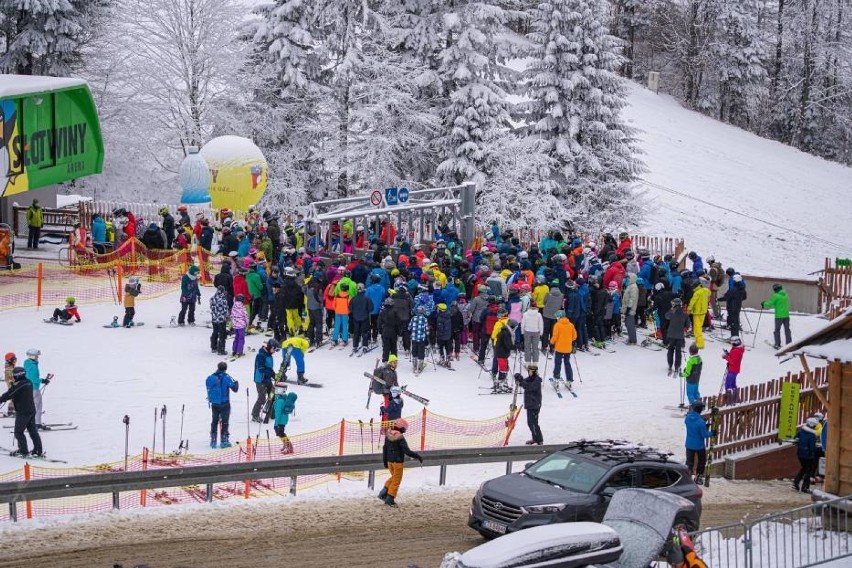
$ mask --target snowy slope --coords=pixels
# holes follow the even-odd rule
[[[712,254],[726,266],[732,265],[747,274],[800,278],[821,268],[825,257],[852,257],[852,212],[848,206],[852,187],[852,169],[810,155],[682,108],[676,100],[630,83],[630,106],[625,111],[630,122],[640,130],[640,147],[649,170],[643,177],[651,184],[642,184],[652,201],[651,213],[639,231],[643,233],[685,238],[688,247],[705,256]]]
[[[137,301],[137,319],[147,325],[133,330],[102,328],[123,310],[111,304],[82,305],[83,323],[68,327],[42,323],[47,310],[24,309],[0,312],[0,329],[16,331],[3,334],[2,351],[15,351],[21,361],[28,347],[41,349],[41,371],[56,374],[45,394],[46,423],[71,421],[80,426],[77,431],[49,432],[42,434],[47,453],[77,466],[123,459],[124,446],[123,415],[129,414],[131,455],[151,444],[154,407],[168,406],[167,449],[178,447],[181,404],[186,406],[185,433],[194,452],[203,452],[207,446],[210,419],[204,382],[221,358],[210,353],[207,327],[157,329],[154,324],[167,322],[179,305],[176,295]],[[545,381],[541,424],[546,444],[564,442],[585,437],[624,438],[656,445],[682,456],[683,422],[663,406],[679,403],[679,382],[666,376],[665,353],[618,345],[616,354],[578,355],[580,377],[575,377],[578,396],[558,399]],[[350,358],[347,352],[322,349],[307,356],[307,377],[326,386],[320,389],[292,386],[299,395],[296,414],[287,430],[294,434],[312,431],[334,424],[344,417],[352,420],[378,418],[376,399],[368,412],[365,408],[367,382],[361,373],[373,367],[378,351],[362,358]],[[507,411],[511,396],[479,395],[491,380],[464,354],[456,372],[430,368],[416,379],[403,356],[399,369],[400,383],[431,400],[429,411],[458,418],[477,419],[499,416]],[[747,352],[739,385],[763,382],[799,368],[795,360],[780,366],[763,339],[771,336],[771,327],[764,317],[755,350]],[[253,404],[252,357],[230,364],[229,372],[241,383],[240,393],[232,396],[232,438],[242,440],[246,435],[246,387],[250,388]],[[708,341],[701,389],[703,394],[718,392],[723,374],[722,344]],[[794,317],[793,332],[798,338],[825,323],[818,318]],[[521,444],[530,436],[522,415],[510,443]],[[0,454],[0,472],[21,468],[23,461]],[[418,414],[421,406],[407,399],[404,415]],[[10,428],[0,446],[14,447]],[[263,336],[249,336],[247,345],[260,346]],[[205,307],[211,290],[203,289]],[[10,418],[0,421],[1,425],[12,425]],[[546,377],[553,374],[550,360]],[[199,321],[206,319],[203,308]]]

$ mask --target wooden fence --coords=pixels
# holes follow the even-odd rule
[[[848,260],[842,261],[835,259],[826,258],[823,276],[819,281],[820,301],[821,306],[826,305],[825,311],[829,319],[833,319],[843,313],[848,307],[852,306],[852,268]]]
[[[717,444],[715,448],[716,457],[720,458],[727,455],[768,445],[777,442],[782,383],[793,382],[802,385],[798,411],[798,424],[803,424],[808,417],[818,410],[825,412],[806,379],[804,371],[797,374],[788,373],[784,376],[762,384],[739,388],[736,393],[737,404],[726,407],[724,395],[707,397],[703,399],[708,409],[704,417],[709,420],[711,407],[718,406],[720,410]],[[828,367],[821,367],[813,370],[813,378],[820,391],[826,392],[828,387]]]

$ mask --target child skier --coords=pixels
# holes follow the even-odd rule
[[[276,436],[278,436],[282,443],[281,453],[288,454],[293,454],[293,447],[285,431],[290,415],[294,413],[297,394],[293,392],[286,392],[286,385],[282,385],[278,383],[275,388],[275,399],[273,405],[273,409],[275,417],[274,422],[274,428]]]
[[[386,406],[380,406],[381,420],[391,423],[394,422],[401,417],[404,402],[401,398],[401,389],[398,385],[390,388],[390,399]],[[390,427],[392,424],[382,424],[383,428]]]
[[[289,367],[291,360],[295,358],[297,374],[297,384],[304,384],[308,382],[304,375],[305,371],[305,355],[310,345],[307,339],[300,335],[296,335],[284,341],[281,345],[282,353],[282,362],[277,379],[287,381],[286,371]]]
[[[689,348],[690,357],[687,361],[685,369],[680,375],[686,379],[686,390],[688,401],[691,406],[695,401],[700,401],[701,397],[699,391],[699,384],[703,363],[701,358],[698,353],[698,347],[696,343],[692,343]]]
[[[69,322],[72,317],[78,322],[82,321],[76,306],[76,299],[70,296],[66,298],[64,309],[56,308],[50,321],[55,322],[65,323]]]
[[[138,277],[134,276],[129,278],[124,289],[124,294],[123,303],[125,310],[122,326],[126,328],[132,327],[134,324],[133,319],[135,315],[135,302],[136,298],[141,292],[141,284]]]
[[[383,500],[387,506],[396,506],[395,497],[397,496],[403,475],[405,456],[417,459],[422,465],[423,459],[418,453],[411,451],[404,436],[409,423],[404,419],[400,418],[393,422],[393,427],[387,431],[383,448],[383,463],[390,473],[390,477],[378,495],[379,499]]]
[[[732,349],[729,352],[726,348],[723,352],[723,357],[727,362],[727,367],[725,379],[726,402],[730,404],[734,404],[738,403],[736,394],[737,386],[737,377],[740,371],[745,349],[740,338],[735,336],[731,338]]]
[[[244,353],[245,336],[248,323],[248,315],[245,309],[244,302],[245,299],[243,294],[237,294],[234,301],[230,316],[234,338],[232,345],[232,357],[242,357]]]
[[[426,317],[426,306],[418,306],[415,311],[415,315],[409,320],[408,327],[411,335],[412,347],[412,360],[415,374],[421,373],[425,367],[425,346],[427,338],[428,324]]]
[[[240,383],[227,374],[227,363],[221,361],[217,366],[217,371],[206,378],[207,397],[211,408],[212,416],[210,434],[210,447],[214,450],[217,446],[217,435],[221,432],[221,444],[217,447],[224,448],[232,447],[229,441],[229,418],[231,409],[229,396],[231,391],[238,392]]]

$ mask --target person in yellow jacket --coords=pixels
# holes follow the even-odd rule
[[[30,207],[26,211],[25,216],[29,231],[28,236],[27,249],[38,249],[41,229],[43,226],[43,210],[40,205],[38,199],[34,199]]]
[[[577,333],[575,327],[568,318],[563,310],[556,311],[556,321],[553,327],[550,339],[550,343],[554,349],[554,368],[553,379],[557,381],[560,380],[562,363],[564,363],[568,388],[571,389],[573,381],[573,372],[570,363],[570,356],[574,351],[574,345],[577,339]]]
[[[304,375],[305,371],[305,355],[309,349],[310,345],[307,339],[300,335],[294,335],[281,343],[282,361],[276,380],[287,380],[286,373],[292,359],[296,361],[297,381],[298,384],[304,384],[308,382]]]
[[[543,311],[545,304],[545,299],[550,289],[546,283],[544,277],[542,276],[536,278],[536,283],[532,293],[532,297],[533,301],[540,311]]]
[[[700,349],[704,348],[703,326],[709,307],[709,300],[711,293],[706,279],[701,278],[694,291],[688,307],[688,313],[692,315],[693,323],[693,330],[696,346]]]

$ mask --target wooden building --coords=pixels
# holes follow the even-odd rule
[[[824,488],[825,492],[840,496],[852,495],[852,307],[821,329],[802,339],[785,347],[777,352],[777,356],[787,358],[798,356],[808,377],[812,375],[806,357],[822,359],[828,362],[828,399],[821,402],[827,410],[828,430],[825,450],[826,456],[826,467]]]

